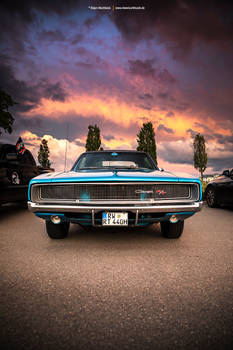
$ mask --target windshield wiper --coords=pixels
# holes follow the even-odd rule
[[[116,168],[112,166],[99,166],[97,167],[86,167],[76,169],[78,170],[86,170],[101,169],[111,169],[109,170],[114,169]]]
[[[111,166],[108,168],[115,169],[139,169],[137,167],[129,166]]]
[[[138,170],[155,170],[155,168],[151,168],[142,167],[138,168]]]
[[[88,170],[101,169],[118,170],[116,169],[136,170],[155,170],[155,169],[140,167],[141,168],[130,166],[100,166],[96,167],[86,167],[76,169],[78,170]]]
[[[104,167],[99,167],[101,166],[97,167],[86,167],[76,169],[78,170],[87,170],[92,169],[90,170],[95,169],[100,169]]]

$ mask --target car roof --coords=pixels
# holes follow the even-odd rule
[[[8,146],[12,147],[15,147],[17,145],[5,143],[0,143],[0,148],[10,147]]]
[[[113,152],[122,153],[147,153],[143,151],[131,150],[119,150],[115,149],[117,150],[113,149],[115,150],[107,150],[91,151],[87,151],[83,153],[102,153],[100,152],[105,153],[115,153]]]
[[[0,142],[0,147],[3,146],[16,146],[13,144],[4,143]]]

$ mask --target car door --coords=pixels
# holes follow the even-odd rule
[[[230,202],[231,198],[233,198],[233,180],[232,176],[222,176],[221,181],[218,182],[217,187],[217,197],[218,201],[222,204],[226,204]]]
[[[226,183],[227,193],[226,199],[228,204],[232,204],[233,206],[233,168],[230,173],[229,180],[227,184]]]

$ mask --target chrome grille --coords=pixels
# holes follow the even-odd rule
[[[153,185],[143,184],[134,185],[124,184],[73,184],[71,185],[55,185],[41,186],[41,193],[40,195],[41,199],[77,199],[81,201],[96,200],[133,200],[150,199],[154,198],[154,189]]]
[[[82,203],[106,201],[107,202],[114,201],[133,202],[170,201],[189,201],[198,200],[199,194],[198,184],[162,183],[76,183],[70,184],[39,184],[33,185],[31,194],[33,202],[78,202]]]
[[[155,198],[158,199],[172,199],[177,198],[175,199],[184,198],[189,198],[190,196],[190,185],[176,184],[156,184],[154,185],[155,193]]]

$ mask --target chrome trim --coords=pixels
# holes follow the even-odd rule
[[[144,190],[135,190],[136,195],[137,194],[139,194],[144,193],[142,194],[154,193],[154,191],[152,190],[146,190],[148,191]]]
[[[77,199],[73,200],[69,199],[49,199],[45,198],[45,199],[41,197],[41,189],[40,187],[39,199],[40,203],[46,203],[51,202],[58,203],[77,204],[75,203],[88,204],[106,204],[106,202],[111,201],[111,204],[124,204],[126,203],[131,204],[138,203],[142,204],[155,203],[168,203],[191,202],[194,200],[190,198],[191,194],[191,190],[189,187],[189,193],[188,197],[184,197],[168,198],[164,199],[162,198],[151,198],[147,200],[143,201],[139,200],[130,201],[126,200],[115,200],[100,199],[93,201],[86,201]],[[66,183],[62,182],[52,183],[44,183],[32,184],[31,189],[31,197],[32,195],[32,191],[33,187],[52,186],[60,186],[79,185],[77,184],[86,185],[128,185],[159,185],[172,185],[181,185],[181,184],[197,186],[198,194],[197,198],[200,198],[200,188],[198,183],[194,182],[182,182],[178,181],[174,182],[164,181],[154,181],[152,182],[148,181],[133,182],[135,181],[115,182],[103,182],[74,182]]]
[[[94,214],[95,216],[95,212],[92,208],[91,214],[92,212],[92,225],[95,226],[95,219]]]
[[[135,223],[135,227],[138,223],[138,216],[139,212],[140,211],[136,210]]]
[[[69,205],[39,204],[28,201],[28,209],[33,212],[73,212],[75,213],[80,212],[89,213],[101,211],[130,211],[135,213],[139,213],[152,212],[178,212],[183,211],[196,212],[201,210],[202,204],[204,202],[194,202],[190,204],[170,205],[157,205],[139,206],[141,205],[130,206],[128,205],[123,207],[109,206],[92,206],[94,205],[86,206]]]
[[[77,200],[58,200],[52,199],[45,201],[47,200],[41,200],[40,203],[36,203],[38,204],[42,204],[49,205],[50,202],[53,202],[53,204],[68,205],[89,205],[87,206],[96,205],[124,205],[128,204],[135,205],[145,205],[145,206],[153,204],[159,204],[166,203],[164,204],[181,203],[192,203],[193,201],[194,200],[184,198],[183,200],[181,199],[171,199],[165,200],[149,199],[146,201],[136,200],[132,201],[126,200],[102,200],[104,199],[90,201],[86,201],[82,200],[83,201]]]

